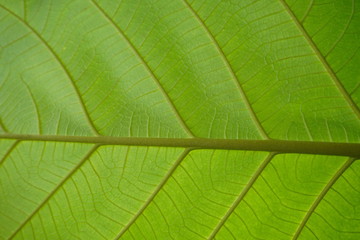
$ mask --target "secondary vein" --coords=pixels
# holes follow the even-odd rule
[[[167,182],[169,179],[173,174],[177,168],[188,154],[191,150],[192,149],[185,149],[180,155],[177,160],[173,165],[159,184],[150,196],[143,205],[137,212],[124,228],[123,228],[115,238],[117,240],[121,238],[126,232],[136,221],[143,213],[148,206],[152,203],[154,199],[157,195],[163,188],[163,187]]]
[[[335,85],[353,111],[360,120],[360,110],[359,108],[353,100],[341,82],[336,75],[334,71],[325,58],[319,49],[306,30],[294,14],[288,5],[284,0],[280,0],[281,3],[285,9],[304,37],[318,58],[325,68],[332,79]]]
[[[5,161],[10,155],[12,152],[16,147],[19,143],[20,141],[18,140],[14,142],[11,146],[6,152],[3,156],[4,157],[0,158],[0,167],[2,166]]]
[[[9,9],[5,7],[1,4],[0,7],[4,9],[5,10],[19,21],[29,29],[39,40],[47,49],[50,53],[55,59],[58,63],[70,81],[71,85],[73,88],[79,101],[81,107],[84,113],[86,119],[91,129],[95,135],[100,135],[94,124],[86,107],[83,99],[81,96],[80,92],[75,83],[75,81],[73,77],[68,69],[64,63],[58,55],[45,39],[28,23],[23,19]]]
[[[245,105],[249,112],[252,119],[260,134],[264,139],[268,139],[270,138],[261,124],[261,123],[256,114],[250,102],[239,81],[233,68],[222,49],[212,33],[205,23],[192,7],[187,1],[188,0],[182,0],[195,17],[204,29],[216,48],[224,62],[232,78],[233,78],[242,98],[243,98],[244,102]]]
[[[165,98],[170,107],[173,111],[177,119],[184,130],[190,137],[195,137],[193,133],[186,123],[179,111],[174,104],[168,93],[165,90],[161,84],[159,80],[155,75],[148,64],[135,46],[129,38],[125,33],[103,9],[93,0],[90,0],[93,4],[101,13],[114,27],[119,33],[127,43],[130,48],[133,52],[138,58],[146,70],[152,78],[159,89]]]
[[[214,239],[219,230],[220,230],[231,215],[236,209],[240,203],[244,198],[248,192],[252,187],[256,181],[268,164],[273,158],[276,154],[272,153],[270,153],[261,164],[253,175],[252,177],[244,188],[239,195],[232,205],[221,220],[220,221],[211,234],[208,239]]]
[[[355,160],[356,159],[350,158],[343,165],[335,174],[332,178],[320,193],[309,209],[307,213],[299,225],[293,237],[294,240],[298,239],[298,238],[309,219],[314,212],[317,207],[323,199],[327,193],[342,175],[351,165]]]
[[[75,172],[86,162],[97,149],[100,145],[96,144],[89,151],[73,169],[65,176],[62,180],[49,194],[37,207],[19,226],[12,234],[9,238],[9,239],[13,239],[22,228],[35,216],[35,214],[39,212],[42,207],[46,204],[67,181],[68,179],[72,177]]]

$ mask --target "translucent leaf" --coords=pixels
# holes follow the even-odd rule
[[[305,0],[241,0],[156,0],[92,0],[86,1],[34,0],[20,1],[0,0],[0,239],[360,239],[360,67],[360,2],[356,0]]]

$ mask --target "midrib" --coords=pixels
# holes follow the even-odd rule
[[[0,134],[0,139],[14,139],[22,141],[44,141],[63,142],[86,143],[90,143],[104,145],[121,145],[144,146],[182,147],[184,148],[201,149],[217,149],[240,150],[263,151],[282,153],[296,153],[311,154],[330,155],[347,156],[356,158],[360,158],[360,143],[348,143],[326,142],[295,141],[277,140],[251,140],[229,139],[188,138],[158,138],[136,137],[121,137],[99,136],[69,136],[47,135],[7,134]]]

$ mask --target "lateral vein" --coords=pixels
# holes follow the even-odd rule
[[[215,46],[227,68],[228,69],[231,76],[233,78],[242,98],[243,98],[244,102],[244,103],[250,114],[250,116],[255,124],[261,136],[265,139],[270,139],[270,138],[261,124],[261,123],[256,114],[246,94],[237,77],[233,68],[222,49],[217,41],[214,36],[204,22],[187,1],[188,0],[183,0],[183,1],[204,29],[211,40]]]
[[[12,234],[9,238],[9,239],[13,239],[17,234],[40,210],[44,205],[48,203],[48,202],[56,193],[65,183],[68,179],[72,177],[75,172],[84,164],[97,149],[100,145],[96,144],[96,145],[92,147],[89,151],[80,161],[62,180],[49,194],[37,207],[19,226]]]
[[[20,142],[19,140],[16,140],[6,152],[0,160],[0,167],[2,166],[5,161],[10,155],[12,152]]]
[[[104,17],[104,18],[108,20],[124,39],[133,52],[138,58],[155,83],[165,98],[170,107],[173,111],[177,119],[184,130],[190,137],[195,137],[193,133],[189,127],[187,125],[185,121],[171,99],[169,95],[165,90],[161,84],[159,80],[155,75],[148,64],[135,46],[129,38],[124,32],[104,10],[93,0],[91,0],[91,1],[95,7],[99,10]]]
[[[216,235],[226,222],[231,215],[233,213],[240,203],[244,198],[248,192],[252,187],[256,181],[268,164],[273,158],[276,154],[274,153],[270,153],[261,164],[253,175],[252,177],[244,188],[240,193],[239,195],[232,205],[221,220],[220,221],[211,234],[208,239],[213,239],[217,236]]]
[[[317,207],[331,188],[342,175],[351,165],[355,160],[354,158],[349,158],[343,165],[335,174],[322,190],[319,195],[313,203],[309,209],[307,213],[299,225],[293,237],[294,240],[298,239],[303,229],[311,216],[314,212]]]
[[[338,89],[355,114],[357,115],[358,119],[360,119],[360,110],[359,108],[353,100],[341,82],[336,75],[334,71],[331,67],[314,42],[308,33],[300,22],[294,14],[288,5],[284,0],[279,0],[298,28],[320,61],[332,79],[335,85]]]
[[[91,119],[88,111],[82,98],[78,88],[77,88],[74,80],[73,77],[61,59],[54,50],[36,30],[23,19],[7,8],[2,5],[0,5],[0,7],[7,11],[8,12],[19,21],[29,29],[40,41],[48,50],[58,63],[70,81],[71,85],[73,88],[80,103],[82,109],[84,113],[86,119],[91,129],[94,133],[96,135],[100,135],[94,124]]]
[[[151,203],[157,195],[163,188],[163,187],[167,182],[169,179],[173,174],[177,168],[188,154],[188,153],[192,150],[188,148],[183,151],[173,165],[159,184],[150,196],[139,210],[128,223],[119,233],[114,239],[116,240],[120,239],[122,235],[126,233],[126,232],[136,221],[142,214],[145,210]]]

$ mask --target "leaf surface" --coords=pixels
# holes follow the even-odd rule
[[[0,0],[0,238],[5,239],[360,239],[360,67],[360,4],[359,0],[345,1],[247,0],[243,1],[165,0],[152,1],[132,0],[18,1]]]

